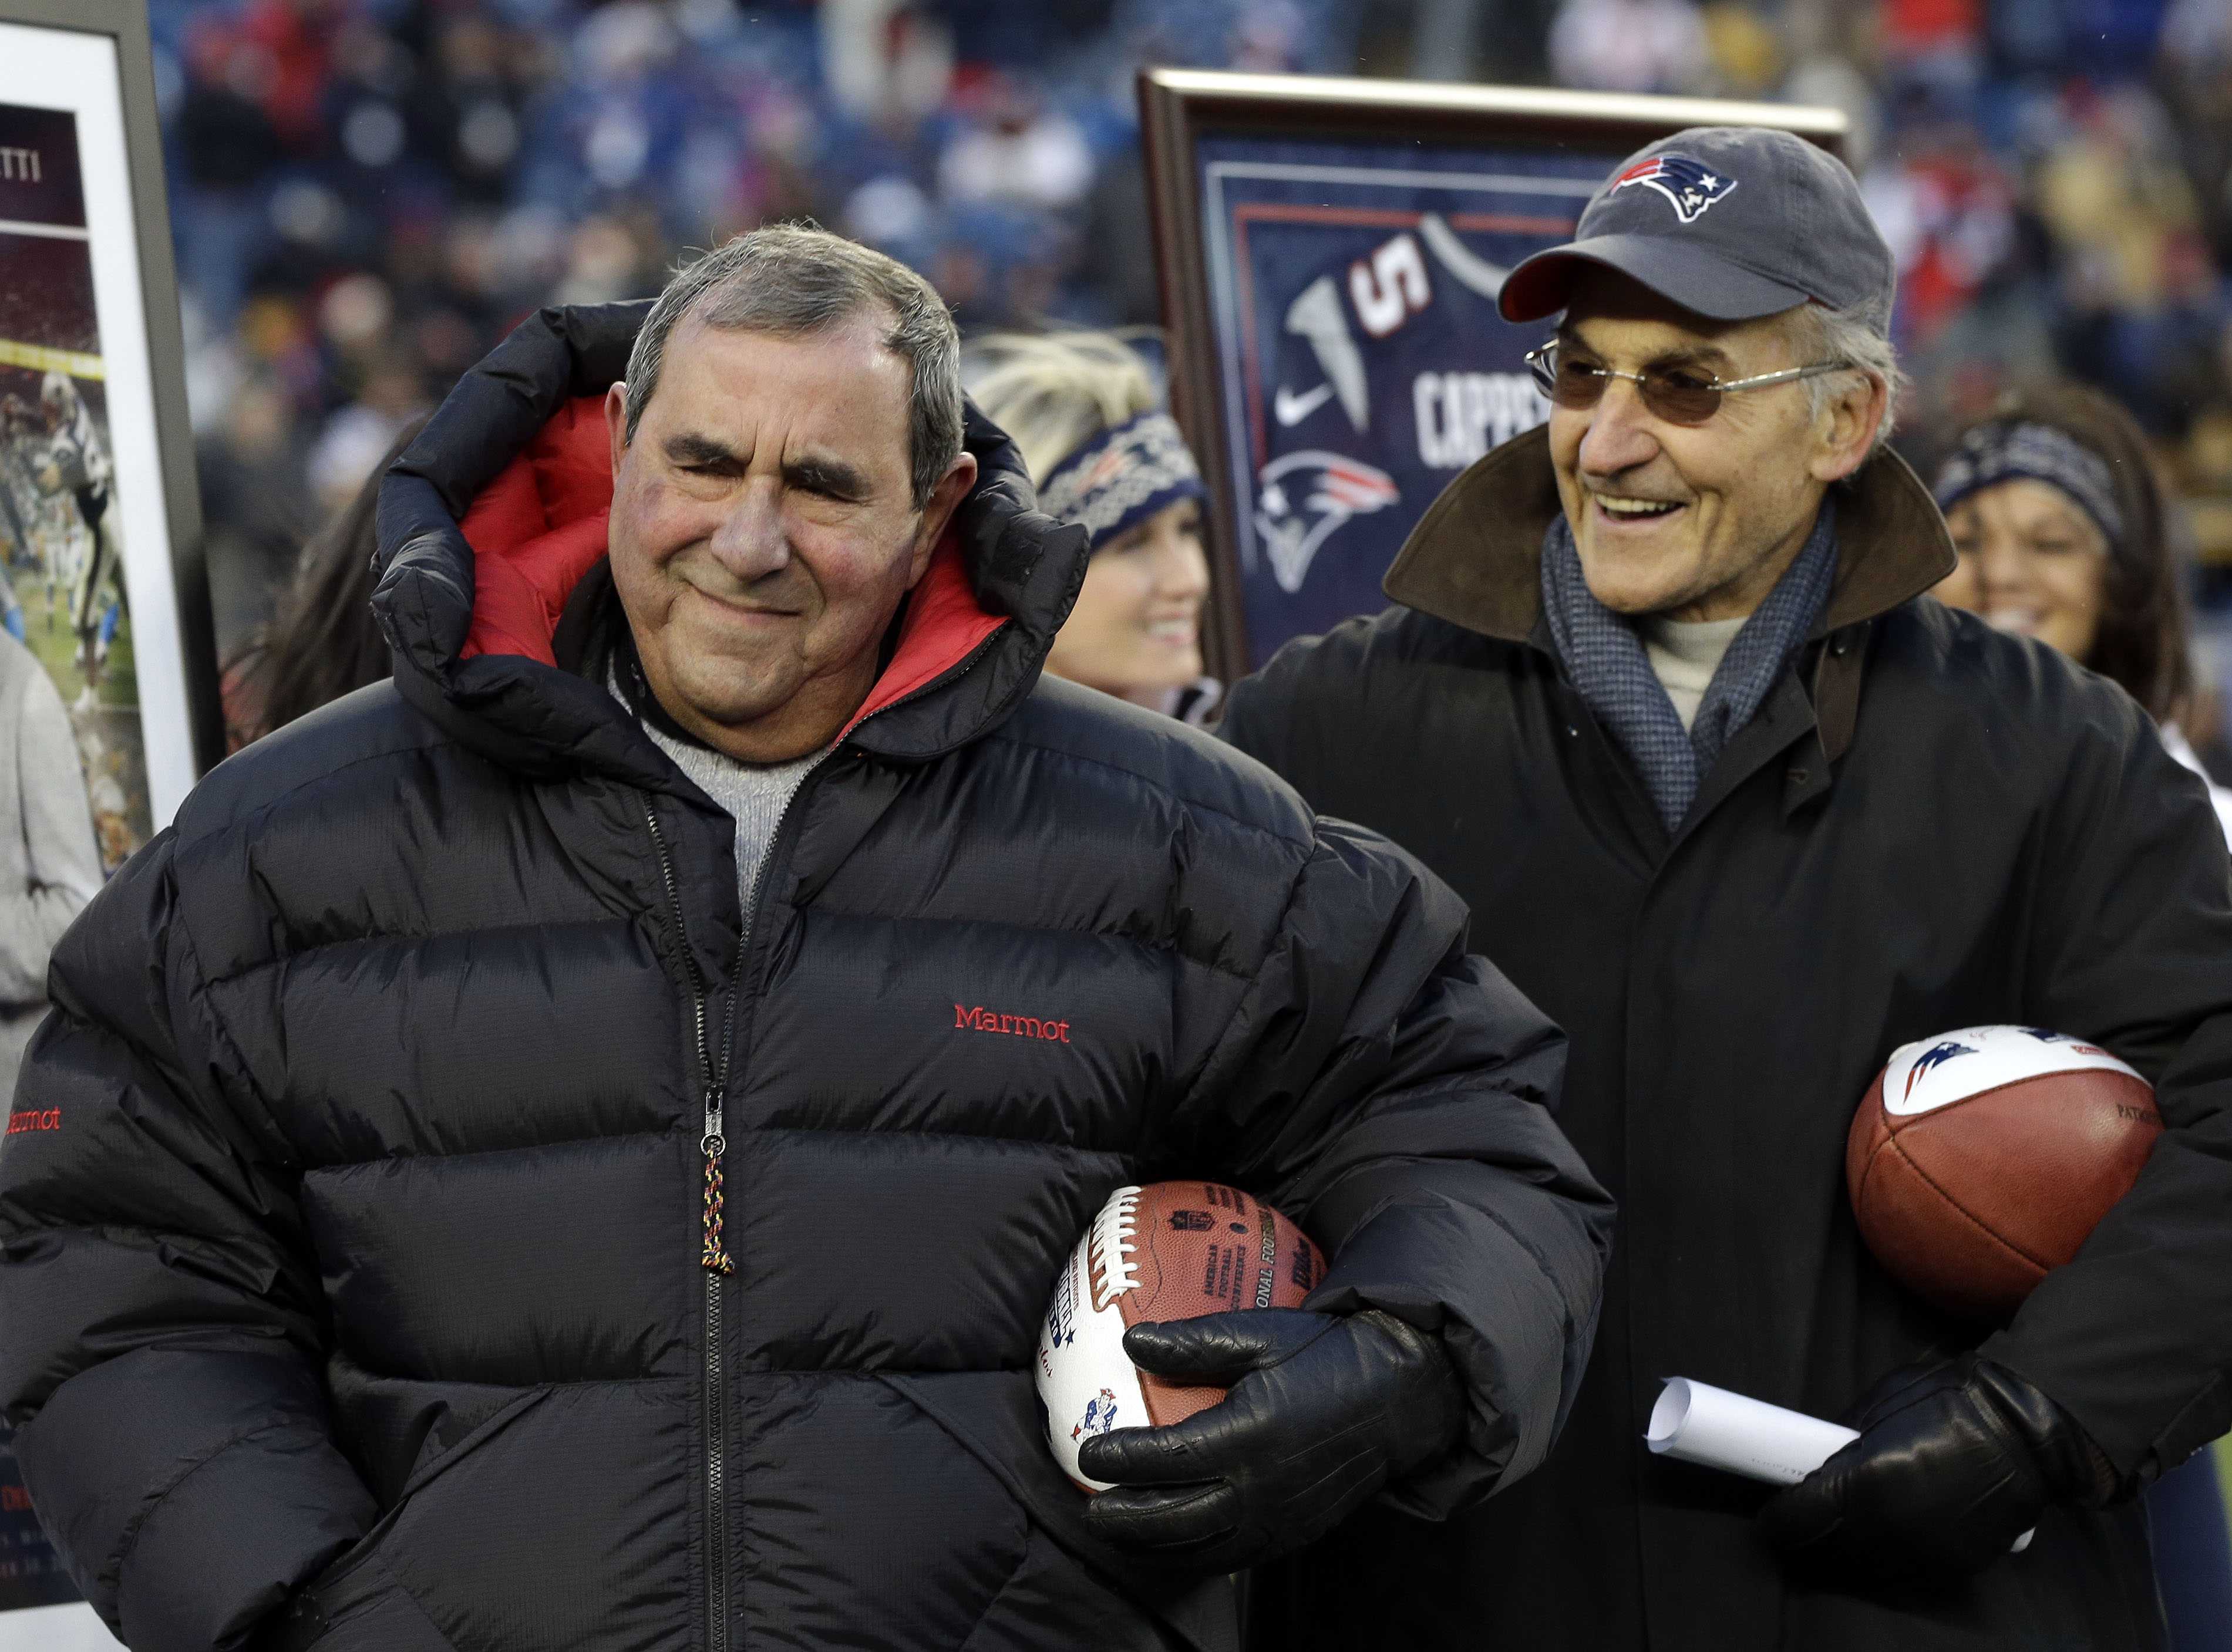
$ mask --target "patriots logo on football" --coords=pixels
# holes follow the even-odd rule
[[[1711,170],[1693,159],[1674,154],[1663,154],[1636,164],[1620,174],[1612,185],[1614,192],[1637,185],[1657,191],[1672,205],[1681,223],[1690,224],[1736,189],[1738,181]]]
[[[1976,1053],[1973,1047],[1949,1040],[1934,1046],[1916,1059],[1910,1068],[1904,1093],[1909,1098],[1917,1083],[1925,1073],[1961,1056]]]
[[[1327,539],[1353,517],[1399,503],[1401,495],[1392,478],[1377,468],[1337,453],[1313,450],[1285,454],[1264,467],[1259,476],[1254,523],[1262,540],[1275,584],[1289,594],[1301,591],[1312,561]]]

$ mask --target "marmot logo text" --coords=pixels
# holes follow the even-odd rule
[[[979,1007],[965,1007],[955,1004],[956,1030],[972,1030],[1068,1044],[1070,1023],[1028,1016],[997,1014]]]
[[[6,1134],[57,1130],[62,1127],[60,1109],[42,1110],[29,1110],[10,1112]]]

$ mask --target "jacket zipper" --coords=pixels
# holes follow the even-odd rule
[[[819,768],[861,726],[854,723],[801,775],[782,810],[755,878],[749,910],[742,925],[729,994],[723,1008],[720,1059],[715,1059],[709,1035],[707,988],[687,937],[672,858],[648,794],[642,801],[691,987],[697,1051],[704,1086],[704,1130],[700,1144],[704,1175],[699,1263],[704,1276],[706,1334],[704,1369],[707,1390],[708,1436],[705,1460],[708,1556],[706,1592],[709,1652],[726,1652],[728,1642],[727,1539],[725,1498],[726,1398],[724,1369],[722,1280],[735,1270],[726,1249],[723,1163],[724,1156],[723,1113],[738,1000],[766,880],[784,845],[784,834],[796,806]],[[862,723],[965,677],[985,652],[981,644],[958,667],[860,720]]]
[[[704,1463],[707,1517],[706,1609],[709,1652],[724,1652],[727,1645],[727,1548],[725,1491],[726,1402],[722,1282],[735,1267],[725,1248],[723,1177],[724,1092],[738,994],[749,936],[749,925],[741,934],[724,1014],[721,1053],[716,1061],[710,1036],[706,985],[691,949],[684,920],[672,858],[648,794],[642,800],[691,986],[697,1053],[704,1086],[702,1241],[699,1260],[704,1279],[705,1334],[704,1368],[706,1385],[707,1439]]]

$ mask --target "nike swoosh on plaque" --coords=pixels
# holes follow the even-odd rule
[[[1278,388],[1274,398],[1274,414],[1281,426],[1292,426],[1305,418],[1333,394],[1333,386],[1327,382],[1305,393],[1297,396],[1282,385]]]

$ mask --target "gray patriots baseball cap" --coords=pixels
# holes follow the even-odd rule
[[[1788,132],[1762,127],[1692,127],[1649,145],[1624,161],[1584,209],[1573,241],[1526,258],[1508,276],[1498,297],[1502,315],[1515,323],[1535,320],[1565,309],[1575,279],[1592,265],[1614,269],[1685,309],[1713,320],[1738,321],[1773,314],[1813,301],[1839,310],[1859,309],[1886,334],[1897,282],[1893,255],[1869,214],[1851,172],[1826,151]]]

